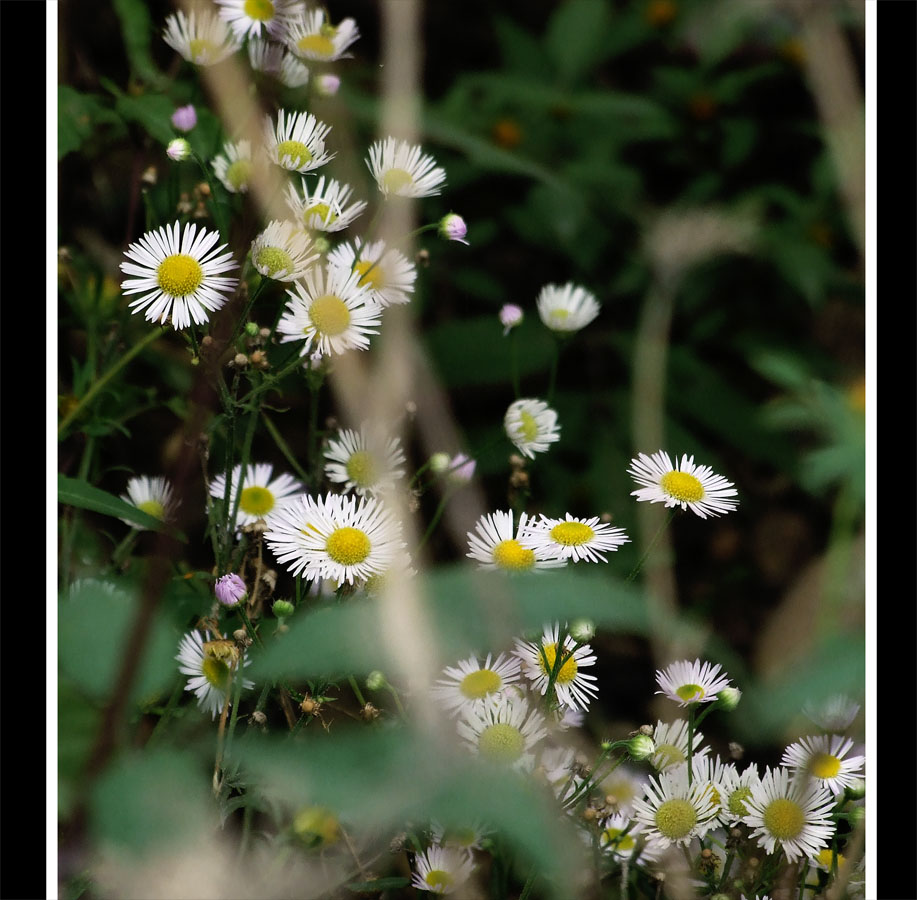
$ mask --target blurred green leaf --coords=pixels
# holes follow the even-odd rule
[[[90,702],[66,679],[58,679],[57,735],[58,807],[60,816],[67,817],[76,792],[78,781],[87,760],[101,720],[100,708]]]
[[[104,105],[101,99],[95,95],[81,93],[66,85],[58,85],[58,161],[69,153],[79,150],[87,139],[102,125],[117,126],[116,133],[123,131],[123,122],[115,112]]]
[[[117,91],[115,109],[125,120],[135,122],[144,128],[150,136],[165,148],[175,135],[171,123],[171,116],[174,111],[173,103],[164,94],[144,94],[133,96]]]
[[[721,123],[723,135],[723,146],[721,159],[724,166],[731,167],[738,165],[745,161],[755,147],[758,137],[758,127],[754,120],[747,118],[734,118],[732,119],[724,119]]]
[[[152,36],[159,34],[153,24],[148,5],[144,0],[113,0],[112,4],[120,22],[126,52],[134,73],[143,80],[157,86],[162,86],[166,80],[153,61],[150,50]]]
[[[547,51],[553,62],[562,83],[568,85],[582,77],[603,55],[606,38],[611,21],[608,8],[604,0],[567,0],[559,5],[547,25],[545,40]]]
[[[508,17],[497,14],[494,20],[494,32],[500,47],[504,68],[523,76],[541,81],[546,80],[547,72],[544,63],[544,51],[539,41]]]

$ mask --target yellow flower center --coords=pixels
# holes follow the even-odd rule
[[[694,476],[684,472],[672,471],[664,475],[660,481],[660,485],[665,493],[677,500],[684,502],[695,502],[704,498],[705,492],[701,482]]]
[[[410,173],[403,169],[397,168],[392,168],[383,175],[382,179],[382,183],[385,190],[390,193],[398,193],[404,188],[413,183],[413,178]]]
[[[818,863],[830,870],[832,865],[832,858],[833,854],[831,848],[825,848],[818,851],[815,858]],[[842,854],[838,853],[836,854],[838,870],[846,863],[846,859]]]
[[[687,761],[684,754],[675,744],[662,744],[656,746],[657,765],[657,769],[662,769]]]
[[[208,657],[203,660],[201,665],[202,673],[210,684],[217,689],[224,692],[228,689],[230,682],[230,670],[226,663],[221,660]]]
[[[152,499],[141,502],[138,506],[140,510],[157,519],[162,520],[165,512],[163,504],[155,499]]]
[[[469,699],[474,700],[480,699],[491,693],[498,691],[502,684],[502,678],[495,672],[488,669],[482,669],[468,674],[462,679],[459,688],[460,692]]]
[[[564,308],[558,308],[551,310],[550,315],[551,319],[563,323],[569,316],[569,311]]]
[[[344,566],[352,566],[363,562],[370,553],[371,545],[369,538],[362,530],[345,526],[335,530],[326,540],[326,551],[333,561]]]
[[[239,652],[234,642],[226,639],[203,642],[203,658],[201,666],[202,673],[210,684],[220,691],[224,692],[228,690],[231,680],[231,670],[239,660]]]
[[[200,263],[192,257],[186,254],[172,254],[164,259],[159,265],[157,271],[157,283],[164,293],[173,297],[183,297],[195,292],[202,283],[204,274]]]
[[[316,216],[320,218],[321,222],[326,225],[330,224],[338,219],[338,214],[332,210],[328,204],[321,202],[308,207],[304,212],[303,217],[305,223],[308,224],[312,216]]]
[[[609,827],[603,832],[602,839],[604,845],[614,845],[615,849],[622,851],[628,851],[633,849],[636,842],[632,835],[628,833],[622,836],[623,829],[613,827]]]
[[[589,526],[583,523],[577,522],[563,522],[553,527],[550,532],[550,537],[556,542],[566,546],[576,546],[584,544],[592,540],[595,534],[594,530]]]
[[[477,834],[472,828],[450,828],[445,830],[442,843],[467,848],[471,848],[477,839]]]
[[[543,645],[544,655],[539,654],[539,666],[544,674],[549,676],[555,665],[557,653],[557,643]],[[571,654],[563,663],[555,680],[558,683],[565,684],[573,681],[577,673],[578,669],[577,662]],[[547,667],[545,664],[545,657],[547,660]]]
[[[445,888],[451,886],[454,880],[452,876],[449,872],[442,870],[431,870],[425,876],[424,881],[435,891],[443,893]]]
[[[213,42],[205,38],[196,38],[189,41],[189,50],[192,60],[197,64],[206,63],[217,48]]]
[[[333,41],[328,37],[322,34],[311,34],[303,36],[297,43],[297,46],[302,53],[313,57],[324,58],[329,58],[334,55],[335,49]]]
[[[269,0],[245,0],[244,7],[244,13],[251,19],[258,21],[268,21],[272,19],[274,15],[274,4]]]
[[[729,812],[733,815],[741,817],[748,814],[746,802],[750,797],[752,793],[751,789],[746,786],[735,789],[729,796],[727,804]]]
[[[358,282],[359,286],[363,286],[370,285],[373,290],[380,290],[384,284],[384,274],[381,268],[377,263],[367,260],[361,260],[355,264],[355,271],[362,276]]]
[[[510,763],[518,760],[524,751],[525,743],[524,737],[519,729],[507,723],[496,723],[484,729],[479,738],[478,744],[480,752],[485,756],[499,762]]]
[[[256,268],[267,270],[267,275],[271,277],[280,272],[292,273],[294,266],[292,258],[286,251],[278,247],[263,247],[258,252],[255,261]]]
[[[522,547],[516,539],[508,539],[502,541],[493,548],[493,560],[499,567],[510,570],[518,571],[531,569],[535,562],[535,555],[533,551]]]
[[[275,503],[274,495],[266,488],[258,486],[250,486],[242,490],[239,506],[242,511],[249,515],[262,517],[272,510]]]
[[[328,294],[314,300],[309,308],[309,316],[315,330],[324,335],[335,336],[342,334],[350,324],[350,311],[344,301],[336,295]]]
[[[346,464],[346,472],[350,480],[360,487],[366,488],[375,484],[378,478],[378,469],[372,456],[368,451],[362,450],[352,454]]]
[[[313,155],[307,146],[303,142],[292,140],[285,140],[278,143],[277,148],[277,155],[280,162],[284,167],[297,169],[313,160]]]
[[[302,839],[313,845],[334,843],[339,837],[339,823],[335,816],[329,811],[321,807],[307,807],[295,815],[292,825],[294,832]]]
[[[676,798],[662,803],[657,810],[655,816],[656,825],[661,834],[673,841],[685,838],[691,831],[697,822],[697,814],[691,803],[684,799]]]
[[[799,805],[793,801],[786,798],[777,798],[768,805],[763,814],[764,827],[777,839],[782,841],[794,839],[801,833],[805,824],[805,817],[803,811]]]
[[[524,410],[520,412],[521,425],[520,428],[522,437],[528,442],[534,441],[538,434],[538,427],[535,419],[533,415],[527,411]]]
[[[243,158],[235,161],[228,166],[225,175],[226,180],[230,183],[236,192],[242,191],[247,187],[252,171],[252,164],[251,160]]]
[[[828,779],[836,777],[841,769],[841,762],[837,757],[826,753],[815,753],[807,765],[810,772],[815,778]]]
[[[685,684],[679,686],[675,691],[676,695],[682,700],[686,702],[696,702],[701,700],[705,696],[705,692],[702,686],[695,684]]]

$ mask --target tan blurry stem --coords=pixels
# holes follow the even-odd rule
[[[215,796],[219,796],[222,785],[222,780],[220,776],[224,747],[227,717],[230,704],[230,693],[227,689],[226,697],[221,714],[218,731],[217,742],[217,748],[212,783],[213,792]]]

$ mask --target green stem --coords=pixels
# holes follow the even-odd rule
[[[244,679],[242,672],[242,663],[241,658],[235,674],[235,679],[231,712],[229,726],[226,743],[226,756],[230,755],[235,730],[237,721],[242,687]]]
[[[392,696],[394,700],[400,716],[406,721],[408,719],[406,711],[400,699],[398,691],[391,685],[387,683],[386,688]]]
[[[520,399],[520,384],[518,368],[518,351],[516,331],[515,328],[510,331],[510,345],[511,367],[512,382],[515,400]]]
[[[432,518],[428,526],[417,547],[418,552],[426,543],[432,534],[439,521],[452,494],[450,491],[445,491],[439,502]]]
[[[625,580],[625,584],[633,581],[644,565],[650,553],[660,537],[667,527],[672,521],[679,507],[672,507],[668,518],[662,523],[637,564]]]
[[[366,701],[353,675],[349,675],[348,678],[349,683],[361,707],[362,708],[366,706]]]
[[[262,410],[261,418],[265,425],[268,432],[271,436],[284,457],[299,477],[308,484],[309,480],[307,473],[299,464],[288,445],[272,421],[268,417]]]
[[[227,346],[233,346],[243,327],[256,300],[268,279],[261,275],[261,279],[255,290],[251,295],[242,314],[237,321],[231,338]]]
[[[69,425],[91,402],[95,397],[121,369],[164,332],[160,329],[152,331],[126,352],[108,371],[92,384],[89,389],[65,417],[58,427],[58,440],[62,439]]]
[[[147,742],[147,746],[151,746],[158,740],[162,733],[166,722],[169,720],[184,690],[183,680],[179,679],[175,684],[175,686],[164,710],[156,724]]]
[[[527,900],[533,888],[535,882],[538,876],[536,871],[533,867],[527,879],[520,895],[519,900]]]
[[[259,385],[253,388],[239,401],[240,405],[249,405],[253,399],[265,391],[274,387],[285,377],[297,368],[302,366],[303,358],[296,352],[294,357],[285,367],[275,374],[269,376]]]
[[[687,734],[687,778],[688,788],[690,789],[692,783],[693,767],[693,742],[695,726],[695,714],[696,704],[693,703],[689,705],[689,716]]]
[[[245,475],[249,463],[251,447],[253,440],[255,428],[259,415],[259,409],[256,408],[252,410],[244,439],[240,464],[240,470],[239,485],[236,491],[231,513],[227,527],[227,546],[231,546],[232,537],[235,532],[237,515],[242,493],[242,486],[245,481]]]
[[[260,637],[255,631],[250,620],[243,607],[242,602],[235,608],[242,620],[248,634],[251,639],[259,644],[259,646],[263,646],[263,643]]]
[[[224,243],[229,242],[229,231],[224,208],[217,200],[218,194],[216,190],[216,186],[210,170],[204,162],[197,154],[192,152],[192,156],[202,172],[210,189],[210,206],[213,217]]]
[[[128,533],[115,549],[112,554],[110,569],[117,571],[123,561],[133,549],[139,535],[139,530],[132,527]]]
[[[729,850],[724,864],[718,888],[718,892],[723,892],[726,886],[728,878],[735,856],[735,850]]]

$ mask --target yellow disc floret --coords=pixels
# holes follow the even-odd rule
[[[380,290],[384,284],[384,274],[377,263],[367,260],[358,261],[353,269],[362,276],[358,283],[360,287],[368,285],[375,290]]]
[[[186,254],[172,254],[164,259],[159,265],[157,271],[157,283],[164,293],[173,297],[183,297],[194,293],[202,283],[204,274],[200,263],[192,257]]]
[[[661,804],[655,813],[655,821],[660,833],[670,840],[676,841],[689,835],[697,821],[696,811],[689,801],[679,798],[674,798]]]
[[[658,759],[657,769],[663,769],[673,765],[685,762],[686,760],[685,754],[679,748],[673,744],[660,744],[656,746],[656,755]]]
[[[332,210],[328,203],[320,202],[307,208],[303,214],[303,220],[307,226],[312,216],[316,216],[320,218],[321,222],[326,225],[333,223],[338,218],[338,214]]]
[[[452,875],[448,871],[434,869],[427,873],[424,880],[431,888],[436,893],[444,893],[445,889],[452,885],[454,880]]]
[[[225,175],[226,179],[237,192],[242,191],[246,189],[252,173],[252,161],[245,158],[235,160],[227,167]]]
[[[524,751],[525,743],[524,737],[518,728],[506,723],[496,723],[485,728],[479,737],[478,746],[482,755],[499,762],[510,763],[519,759]]]
[[[297,43],[298,49],[304,54],[320,58],[329,58],[334,55],[335,49],[333,41],[327,36],[320,34],[310,34],[302,37]]]
[[[348,478],[359,487],[366,488],[375,484],[378,479],[378,469],[372,454],[365,450],[360,450],[352,454],[348,460],[345,467]]]
[[[382,183],[387,192],[396,193],[413,183],[413,178],[410,173],[403,169],[397,168],[392,168],[383,175],[382,179]]]
[[[536,438],[538,434],[538,427],[534,416],[526,410],[520,411],[521,427],[521,436],[528,442],[533,442]]]
[[[836,777],[839,773],[841,769],[841,762],[837,757],[827,753],[820,752],[813,755],[809,762],[808,767],[810,773],[817,778],[828,779]]]
[[[630,834],[625,834],[622,836],[623,829],[612,827],[605,829],[602,835],[602,842],[604,846],[613,845],[615,849],[625,852],[633,849],[636,843],[634,837]]]
[[[545,675],[549,675],[554,668],[557,654],[557,643],[543,645],[543,655],[539,653],[539,666]],[[560,670],[555,679],[557,683],[564,684],[568,683],[574,680],[578,670],[578,666],[572,654],[565,659],[561,666]],[[545,657],[547,660],[547,667],[545,664]]]
[[[750,798],[752,793],[751,788],[744,786],[736,789],[730,793],[727,803],[727,808],[732,815],[738,817],[745,817],[748,813],[748,809],[745,802]]]
[[[269,0],[245,0],[244,7],[244,14],[255,21],[268,21],[272,19],[274,15],[274,4]]]
[[[686,702],[697,702],[703,699],[705,692],[702,686],[695,684],[685,684],[680,686],[675,689],[676,695]]]
[[[309,316],[315,330],[324,335],[335,336],[342,334],[349,326],[351,317],[349,309],[344,301],[336,295],[328,294],[315,299],[309,307]]]
[[[269,277],[273,276],[279,272],[292,273],[294,266],[291,256],[284,250],[278,247],[263,247],[258,250],[254,262],[259,271],[264,270]]]
[[[217,49],[216,45],[211,41],[205,38],[197,38],[189,41],[188,47],[192,60],[197,64],[206,64]]]
[[[795,839],[801,832],[805,824],[805,816],[799,804],[787,798],[777,798],[768,805],[763,814],[764,825],[768,832],[780,841]]]
[[[151,499],[142,502],[137,506],[140,510],[157,519],[162,520],[164,517],[165,510],[163,505],[159,500]]]
[[[660,481],[660,485],[664,492],[674,499],[683,502],[696,502],[702,500],[705,495],[704,489],[700,481],[694,476],[685,472],[671,471],[664,475]]]
[[[258,517],[263,517],[273,509],[275,501],[274,495],[266,488],[258,486],[250,486],[242,490],[239,505],[240,509],[247,514]]]
[[[493,548],[493,561],[500,567],[508,570],[519,571],[531,569],[535,563],[535,555],[533,551],[524,547],[515,539],[508,539],[502,541]]]
[[[578,546],[587,543],[592,540],[595,534],[594,530],[590,526],[579,522],[567,521],[554,526],[550,532],[551,539],[558,543],[567,546]]]
[[[502,678],[495,672],[488,669],[482,669],[467,674],[462,680],[459,687],[460,692],[469,699],[474,700],[480,699],[499,690],[502,684]]]
[[[291,166],[298,168],[308,163],[313,159],[313,155],[307,146],[303,142],[292,140],[285,140],[278,143],[277,148],[277,155],[282,164],[288,156]]]
[[[344,566],[352,566],[363,562],[369,554],[371,549],[371,543],[367,535],[362,530],[346,526],[337,529],[328,536],[325,547],[326,551],[333,561]]]

